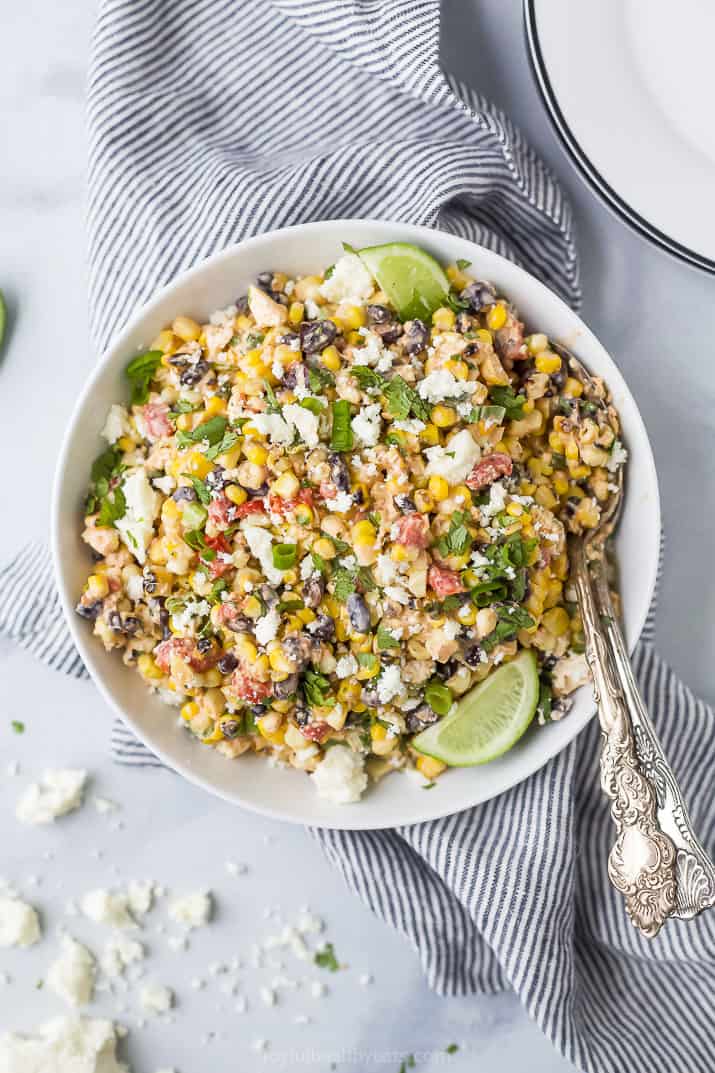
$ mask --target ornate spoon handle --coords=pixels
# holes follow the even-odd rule
[[[627,913],[635,926],[647,937],[654,937],[669,916],[688,918],[715,904],[715,868],[695,836],[678,785],[662,751],[636,683],[611,597],[602,555],[589,564],[584,541],[575,542],[575,580],[584,627],[587,659],[590,665],[603,736],[601,762],[601,786],[612,802],[611,813],[618,833],[607,866],[612,883],[624,895]]]

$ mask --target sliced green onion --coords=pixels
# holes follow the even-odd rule
[[[323,412],[325,405],[319,399],[312,397],[308,397],[300,400],[300,405],[314,414],[318,416]]]
[[[273,564],[276,569],[281,570],[288,570],[295,564],[297,556],[297,546],[294,544],[281,543],[273,546],[272,551]]]
[[[424,693],[425,700],[435,713],[441,716],[447,715],[453,703],[453,696],[451,691],[448,687],[437,681],[433,680],[427,684]]]
[[[207,520],[208,514],[207,510],[200,502],[186,502],[182,509],[182,520],[184,525],[187,530],[194,530],[201,529]]]
[[[351,414],[350,405],[347,400],[338,400],[333,403],[332,412],[333,417],[330,449],[341,452],[351,450],[353,445],[353,438],[351,424]]]

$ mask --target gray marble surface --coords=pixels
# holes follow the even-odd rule
[[[0,728],[0,872],[42,910],[45,939],[30,951],[0,953],[0,969],[13,977],[1,990],[0,1028],[26,1029],[60,1011],[60,1001],[38,986],[57,947],[62,924],[99,950],[102,930],[65,915],[65,902],[88,889],[149,876],[180,892],[204,885],[216,892],[217,918],[182,954],[169,950],[162,907],[149,918],[144,937],[152,953],[147,976],[174,985],[178,1002],[173,1023],[153,1022],[143,1027],[133,997],[103,995],[90,1012],[122,1018],[131,1030],[126,1050],[136,1073],[174,1066],[179,1073],[252,1069],[267,1064],[341,1070],[397,1069],[407,1053],[418,1055],[418,1070],[519,1069],[550,1073],[570,1068],[531,1024],[513,995],[442,999],[428,992],[413,950],[352,898],[306,833],[232,809],[168,774],[117,769],[107,757],[109,713],[90,685],[62,679],[13,649],[0,649],[3,702]],[[710,370],[715,332],[714,280],[672,261],[628,231],[580,184],[551,131],[528,69],[518,0],[447,0],[442,47],[447,67],[501,103],[550,162],[573,198],[583,259],[585,317],[621,365],[650,430],[660,478],[668,543],[658,631],[659,647],[689,684],[710,699],[715,587],[710,564],[715,501],[711,462],[715,384]],[[0,174],[0,279],[13,311],[8,349],[0,366],[4,451],[0,562],[29,537],[44,533],[56,446],[83,377],[94,359],[87,342],[83,194],[85,159],[84,84],[95,3],[91,0],[56,6],[47,0],[25,0],[4,23],[4,60],[0,68],[0,118],[3,152]],[[306,903],[326,919],[326,932],[348,969],[327,979],[330,994],[314,1000],[306,989],[288,994],[272,1009],[262,1004],[257,991],[279,970],[246,968],[238,973],[250,1009],[242,1015],[207,970],[211,961],[245,956],[254,941],[274,929],[276,909],[288,920]],[[21,829],[13,817],[13,802],[28,779],[47,766],[83,766],[91,771],[96,792],[121,802],[121,811],[107,818],[88,806],[52,829]],[[228,875],[225,860],[246,861],[246,875]],[[271,1041],[265,1060],[250,1049],[258,1037]],[[13,736],[9,724],[17,718],[27,724],[25,735]],[[317,975],[293,963],[285,975]],[[197,975],[209,982],[200,992],[190,986]],[[19,775],[6,774],[6,764],[17,761]],[[461,1049],[449,1058],[444,1049],[455,1041]],[[367,988],[358,981],[364,972],[375,976]],[[304,1013],[312,1023],[294,1023]]]

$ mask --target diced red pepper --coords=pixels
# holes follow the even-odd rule
[[[513,468],[511,456],[497,451],[487,456],[475,465],[466,480],[466,484],[472,491],[479,491],[489,486],[500,477],[511,475]]]

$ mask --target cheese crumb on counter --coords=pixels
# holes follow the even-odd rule
[[[119,1034],[112,1022],[102,1019],[58,1017],[40,1026],[35,1035],[23,1035],[11,1033],[0,1034],[0,1069],[9,1073],[131,1073],[128,1066],[119,1061],[116,1052]]]
[[[63,936],[61,954],[50,966],[47,973],[47,987],[71,1006],[85,1005],[92,1001],[95,979],[95,959],[86,947],[69,936]]]
[[[168,910],[169,915],[172,920],[188,929],[194,929],[205,925],[209,922],[212,911],[212,893],[201,891],[175,898],[170,902]]]
[[[23,793],[17,803],[15,813],[17,818],[22,822],[35,825],[50,823],[56,819],[80,807],[87,778],[87,772],[79,769],[57,769],[45,771],[40,782],[31,783]]]
[[[38,942],[41,936],[41,932],[38,914],[32,906],[17,898],[4,895],[0,895],[0,947],[8,947],[13,946],[28,947]]]
[[[148,983],[141,988],[140,995],[140,1001],[143,1010],[152,1015],[156,1015],[168,1012],[174,1004],[174,994],[171,988],[155,983]]]
[[[128,909],[128,900],[125,894],[115,893],[105,889],[96,889],[86,893],[82,898],[80,904],[83,914],[95,922],[118,928],[136,928],[136,923]]]

